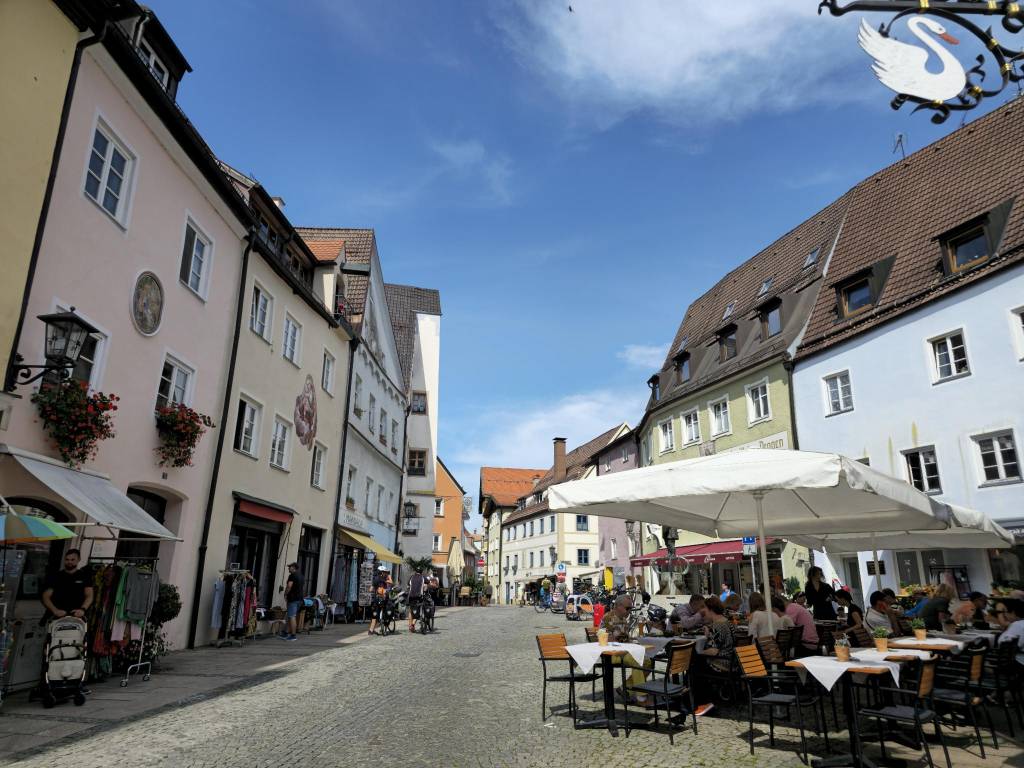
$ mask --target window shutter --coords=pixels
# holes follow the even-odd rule
[[[236,421],[236,425],[234,441],[234,448],[241,451],[243,436],[245,419],[246,405],[245,401],[239,400],[238,409]]]
[[[180,269],[180,278],[187,286],[190,277],[192,256],[194,252],[196,234],[194,229],[190,225],[186,225],[186,234]]]

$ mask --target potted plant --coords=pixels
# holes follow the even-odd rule
[[[915,639],[922,641],[927,640],[927,629],[924,620],[917,618],[911,620],[910,625],[913,631]]]
[[[884,653],[888,651],[888,639],[891,633],[890,630],[886,629],[883,627],[878,627],[873,630],[873,636],[875,645],[877,650]]]
[[[844,634],[835,635],[835,642],[834,647],[836,658],[841,661],[850,661],[850,645],[848,637]]]
[[[31,396],[31,401],[36,407],[44,429],[65,463],[72,468],[77,468],[96,455],[99,441],[114,437],[113,412],[117,410],[119,398],[115,395],[98,392],[89,393],[87,383],[74,380],[67,380],[55,383],[44,382]]]
[[[345,502],[346,508],[351,511],[355,511],[355,500],[352,496],[347,496]]]
[[[156,424],[160,439],[160,445],[155,449],[161,466],[181,467],[192,466],[192,460],[198,443],[205,431],[204,425],[212,426],[209,418],[181,403],[156,408]]]

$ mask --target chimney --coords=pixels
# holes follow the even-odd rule
[[[566,476],[566,438],[556,437],[554,440],[554,460],[553,465],[554,481],[557,483],[564,481]]]
[[[278,196],[275,196],[271,198],[274,203],[278,208],[283,210],[285,207],[285,202],[283,198]]]

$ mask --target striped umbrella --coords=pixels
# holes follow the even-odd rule
[[[0,514],[0,544],[40,542],[71,538],[75,535],[73,531],[56,522],[45,518],[28,515],[19,515],[11,512],[6,514]]]

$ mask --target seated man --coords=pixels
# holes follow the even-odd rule
[[[1012,643],[1016,645],[1015,662],[1019,672],[1024,671],[1024,601],[1009,598],[1000,601],[996,609],[1000,624],[1006,627],[1004,632],[999,637],[999,644]]]
[[[628,595],[620,595],[615,601],[611,609],[605,614],[600,627],[608,632],[608,638],[610,642],[627,642],[631,641],[630,632],[630,617],[632,606],[632,601]],[[622,657],[622,663],[634,669],[628,680],[628,685],[635,685],[642,684],[646,678],[646,672],[627,654]],[[647,696],[637,696],[637,703],[646,704]],[[649,666],[650,662],[645,662],[645,666]]]
[[[887,595],[881,591],[874,591],[869,598],[869,608],[863,622],[866,628],[870,631],[878,629],[887,629],[891,634],[896,632],[898,623],[892,613]]]
[[[677,605],[668,618],[668,628],[670,633],[678,635],[683,632],[697,629],[704,625],[705,621],[703,610],[706,601],[700,594],[694,594],[690,598],[688,603]]]
[[[808,609],[794,601],[787,604],[780,596],[773,596],[771,601],[773,610],[777,615],[786,615],[793,621],[794,625],[803,627],[802,648],[803,655],[813,654],[817,652],[819,642],[819,638],[813,617]]]

